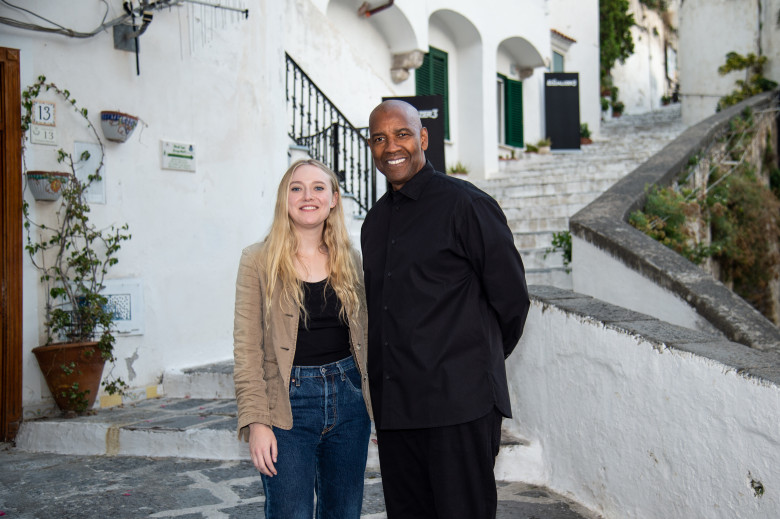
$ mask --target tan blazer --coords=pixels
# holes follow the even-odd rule
[[[248,425],[255,422],[290,430],[293,424],[289,393],[289,386],[296,345],[299,320],[299,309],[282,301],[278,285],[273,294],[270,308],[264,308],[264,292],[267,281],[266,274],[259,257],[264,243],[256,243],[243,250],[237,275],[234,326],[234,379],[238,410],[238,436],[248,442],[249,432]],[[368,381],[366,368],[367,318],[364,288],[361,284],[359,291],[361,305],[358,322],[349,322],[351,349],[361,376],[363,396],[370,416],[371,412]],[[357,260],[360,266],[358,252],[353,250]]]

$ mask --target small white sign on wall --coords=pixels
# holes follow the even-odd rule
[[[32,124],[30,126],[30,143],[57,146],[57,131],[55,127]]]
[[[171,142],[169,141],[161,141],[162,147],[162,168],[167,169],[196,172],[195,155],[195,149],[193,144]]]

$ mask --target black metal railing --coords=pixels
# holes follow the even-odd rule
[[[312,157],[328,165],[338,175],[345,196],[354,198],[363,212],[367,212],[376,200],[376,178],[374,165],[367,141],[367,128],[355,128],[290,56],[286,54],[286,91],[289,122],[289,136],[299,145],[306,147]]]

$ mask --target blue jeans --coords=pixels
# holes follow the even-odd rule
[[[360,374],[351,356],[340,361],[316,367],[293,366],[289,391],[294,425],[290,431],[273,427],[278,447],[277,475],[272,477],[261,475],[265,494],[265,518],[270,519],[312,519],[314,511],[314,492],[317,496],[316,519],[359,519],[363,500],[364,475],[370,431],[370,422],[362,394]]]

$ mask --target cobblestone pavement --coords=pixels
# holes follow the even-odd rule
[[[260,478],[249,461],[214,461],[167,458],[76,456],[21,452],[6,444],[0,450],[0,517],[11,519],[130,519],[142,517],[196,519],[234,519],[262,517],[264,499]],[[522,483],[498,482],[498,519],[594,519],[598,517],[575,503],[546,489]],[[366,475],[362,518],[375,519],[386,518],[380,474],[368,471]]]

